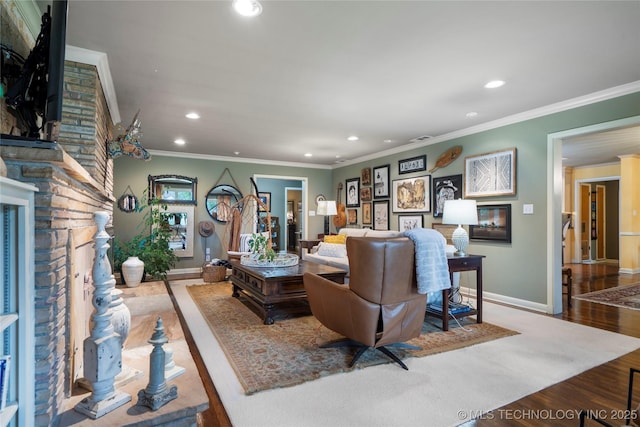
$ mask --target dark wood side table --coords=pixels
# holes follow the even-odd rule
[[[319,244],[322,240],[320,239],[309,239],[305,240],[299,240],[299,256],[301,261],[303,258],[303,254],[305,253],[305,249],[308,251],[315,246]]]
[[[478,255],[472,255],[468,254],[464,256],[459,256],[451,255],[447,257],[450,275],[453,283],[453,273],[464,271],[476,271],[476,277],[477,281],[476,286],[476,309],[466,312],[457,314],[458,317],[464,317],[476,315],[477,323],[482,323],[482,294],[483,290],[482,277],[482,259],[486,256]],[[442,329],[447,332],[450,315],[448,315],[449,309],[449,301],[450,289],[442,290],[443,308],[442,312],[427,308],[426,315],[437,317],[442,319]]]

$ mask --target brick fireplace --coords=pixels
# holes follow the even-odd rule
[[[37,426],[56,425],[63,399],[70,394],[73,384],[82,374],[82,342],[89,333],[89,321],[93,308],[91,304],[92,288],[91,271],[94,257],[93,238],[96,228],[92,218],[95,211],[113,212],[113,161],[106,155],[106,141],[113,135],[113,128],[96,67],[73,62],[65,62],[65,94],[63,104],[63,122],[58,143],[52,148],[36,148],[0,145],[0,155],[6,164],[8,178],[32,184],[38,188],[35,197],[35,394],[35,421]],[[2,115],[8,113],[3,104]]]

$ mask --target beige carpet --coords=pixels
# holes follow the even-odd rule
[[[261,318],[242,302],[231,296],[231,284],[224,282],[213,284],[187,286],[189,292],[227,356],[247,394],[273,388],[290,386],[329,375],[384,363],[390,363],[390,359],[378,351],[368,350],[351,369],[348,365],[354,354],[354,348],[342,348],[320,349],[319,345],[342,337],[318,322],[313,316],[277,317],[275,325],[264,325]],[[391,349],[401,360],[410,357],[420,357],[453,350],[516,334],[516,332],[487,323],[477,324],[472,319],[464,323],[464,328],[453,326],[445,333],[437,325],[439,320],[433,319],[436,323],[425,322],[421,335],[408,343],[419,347],[423,350]]]
[[[327,376],[295,386],[267,390],[250,395],[246,394],[227,358],[187,290],[188,285],[202,283],[201,279],[171,281],[170,286],[232,423],[236,427],[361,427],[455,426],[469,420],[470,416],[495,409],[634,350],[640,347],[639,339],[559,320],[548,316],[485,302],[483,317],[486,322],[519,332],[519,334],[425,357],[412,357],[405,359],[409,372],[389,363]]]
[[[613,306],[632,309],[636,310],[640,310],[640,283],[635,284],[611,288],[573,296],[574,299],[582,300]]]

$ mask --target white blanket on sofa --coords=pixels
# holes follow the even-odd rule
[[[403,234],[414,242],[415,248],[416,276],[418,289],[418,293],[425,294],[451,288],[451,284],[446,253],[446,240],[442,234],[435,230],[420,228],[405,231]]]

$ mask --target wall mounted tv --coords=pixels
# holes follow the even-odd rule
[[[9,144],[23,142],[27,143],[32,142],[53,142],[57,140],[62,118],[62,105],[64,86],[64,67],[67,15],[67,0],[54,0],[42,17],[41,29],[34,46],[25,60],[3,44],[2,49],[2,80],[7,88],[5,99],[8,110],[16,118],[17,126],[8,134],[2,134],[2,144]]]

